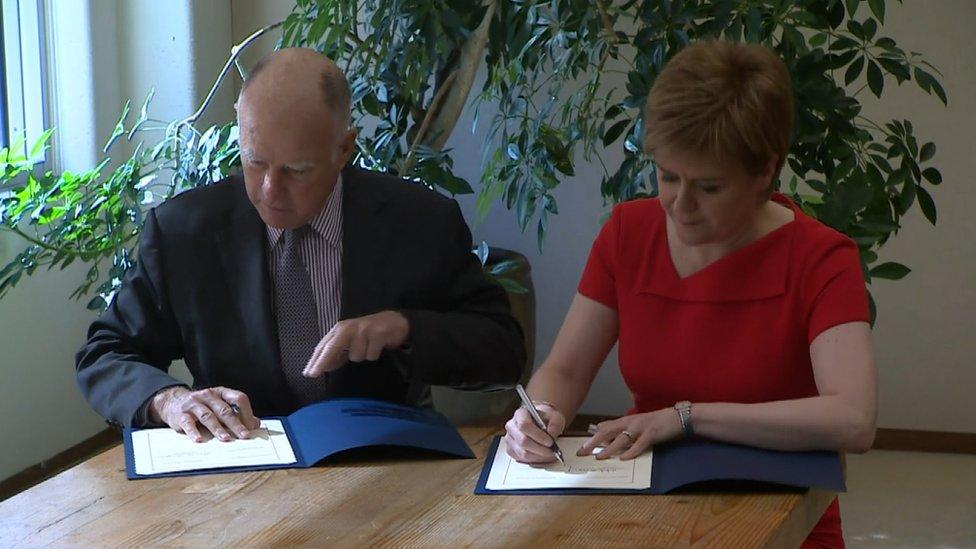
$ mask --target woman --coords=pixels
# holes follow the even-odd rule
[[[660,197],[619,204],[595,241],[575,297],[551,351],[527,387],[547,423],[546,431],[536,428],[523,408],[505,426],[510,456],[522,462],[543,463],[555,459],[548,447],[574,416],[614,342],[619,342],[619,368],[635,400],[627,416],[599,424],[596,434],[581,448],[581,454],[604,445],[600,458],[632,459],[657,443],[693,434],[722,441],[780,450],[867,451],[873,442],[876,412],[876,373],[870,336],[868,305],[856,247],[849,239],[809,217],[784,196],[771,190],[788,152],[792,121],[792,104],[788,71],[776,54],[761,46],[714,41],[692,44],[672,59],[658,77],[647,102],[645,151],[654,157]],[[835,499],[807,540],[807,545],[843,546],[839,509]]]

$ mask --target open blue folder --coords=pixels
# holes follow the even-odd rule
[[[496,437],[489,450],[474,493],[484,495],[628,494],[665,494],[686,486],[717,481],[748,481],[797,488],[822,488],[840,492],[846,491],[839,455],[835,452],[820,451],[808,452],[790,452],[769,450],[699,439],[690,439],[654,447],[650,487],[646,489],[547,488],[537,489],[490,490],[485,487],[501,437]],[[714,483],[717,489],[722,490],[722,483]]]
[[[335,399],[308,405],[287,416],[268,417],[281,421],[295,454],[297,463],[187,470],[149,475],[136,474],[131,434],[135,430],[127,428],[124,432],[124,445],[127,477],[131,480],[169,476],[182,476],[284,468],[307,468],[336,453],[351,449],[374,446],[397,446],[424,449],[462,458],[475,458],[474,454],[457,431],[444,416],[432,410],[414,408],[371,399]]]

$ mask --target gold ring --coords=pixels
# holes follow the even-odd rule
[[[635,436],[627,430],[623,430],[620,434],[627,436],[631,443],[635,440]]]

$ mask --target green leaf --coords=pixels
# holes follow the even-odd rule
[[[514,260],[506,260],[498,263],[488,268],[489,274],[494,275],[500,275],[508,273],[513,271],[517,269],[519,264]]]
[[[107,153],[118,137],[124,134],[125,132],[124,122],[127,117],[130,110],[130,101],[127,100],[124,105],[122,112],[112,133],[102,149],[102,153]]]
[[[517,144],[513,143],[509,143],[506,150],[508,156],[513,160],[519,160],[520,156]]]
[[[834,40],[829,48],[830,51],[849,50],[858,50],[860,46],[856,41],[847,36],[841,35]]]
[[[875,43],[876,46],[887,50],[894,50],[897,46],[894,40],[888,37],[880,37]]]
[[[572,161],[566,156],[560,156],[553,159],[555,168],[560,172],[567,176],[571,176],[575,175],[574,167]]]
[[[862,27],[864,35],[866,40],[869,41],[873,39],[877,31],[878,27],[877,22],[873,19],[869,18],[863,23]]]
[[[627,127],[631,124],[631,120],[621,120],[611,126],[606,132],[603,137],[603,144],[605,147],[617,140]]]
[[[867,76],[868,84],[870,89],[879,99],[883,90],[883,76],[881,71],[877,64],[872,60],[868,60]]]
[[[42,151],[46,149],[46,144],[55,130],[52,128],[46,130],[40,135],[31,148],[27,158],[30,160],[34,160],[38,158],[42,152]]]
[[[506,277],[499,277],[495,279],[508,293],[515,294],[525,294],[529,290],[514,280]]]
[[[933,167],[929,167],[924,169],[921,174],[924,179],[933,185],[939,185],[942,181],[942,176],[939,170]]]
[[[932,142],[927,142],[922,146],[919,157],[920,162],[925,162],[929,160],[934,157],[936,150],[936,145]]]
[[[844,6],[840,2],[835,2],[831,4],[827,13],[828,19],[828,24],[831,29],[835,29],[843,22],[845,14]]]
[[[932,225],[935,226],[937,219],[937,210],[933,199],[929,193],[923,188],[920,185],[917,189],[917,199],[922,212]]]
[[[477,256],[481,264],[485,267],[489,254],[489,249],[486,241],[481,241],[481,243],[471,251]]]
[[[911,179],[906,179],[902,191],[898,196],[898,201],[897,201],[899,212],[904,215],[911,207],[914,203],[917,195],[917,190],[918,186]],[[902,170],[899,170],[899,172],[906,173]]]
[[[850,64],[845,72],[845,85],[850,85],[860,74],[864,66],[865,58],[863,57],[859,57]]]
[[[890,58],[880,57],[876,59],[880,65],[889,73],[893,75],[898,79],[899,83],[910,78],[910,74],[908,65]]]
[[[912,271],[911,269],[902,264],[894,262],[886,262],[871,269],[870,273],[872,277],[893,280],[898,280],[903,278]]]
[[[885,10],[885,0],[868,0],[869,7],[874,15],[880,23],[884,24]]]
[[[946,106],[947,104],[947,96],[945,90],[933,75],[917,67],[914,70],[915,79],[920,88],[928,93],[935,93]]]

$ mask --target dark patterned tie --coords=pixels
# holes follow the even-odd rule
[[[278,256],[276,268],[275,298],[281,363],[287,384],[301,405],[321,400],[326,396],[327,374],[315,379],[303,377],[302,372],[321,337],[318,324],[317,309],[310,276],[301,257],[299,245],[310,229],[307,225],[297,229],[284,231],[281,237],[283,248]]]

